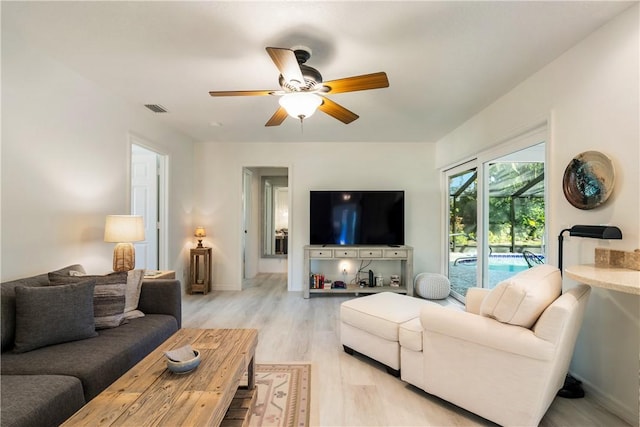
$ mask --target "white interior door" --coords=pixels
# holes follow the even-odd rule
[[[131,214],[143,216],[145,227],[145,241],[135,243],[136,259],[136,268],[152,270],[157,270],[159,253],[158,236],[158,165],[158,157],[156,153],[136,145],[132,145],[131,170]]]

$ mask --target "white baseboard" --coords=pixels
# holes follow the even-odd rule
[[[625,405],[617,399],[604,392],[599,388],[595,386],[587,380],[571,373],[572,376],[582,382],[582,386],[586,394],[590,395],[603,406],[608,410],[621,418],[632,426],[638,427],[640,423],[638,408],[631,408]]]

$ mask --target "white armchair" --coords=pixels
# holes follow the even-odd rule
[[[581,285],[561,294],[561,277],[558,268],[545,265],[529,269],[500,284],[492,290],[473,288],[467,292],[466,312],[436,305],[422,307],[420,318],[404,326],[400,334],[402,378],[422,389],[492,421],[505,426],[534,426],[538,424],[564,383],[590,291],[590,286]]]

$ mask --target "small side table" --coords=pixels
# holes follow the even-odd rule
[[[211,281],[211,259],[212,249],[209,247],[202,247],[200,248],[192,248],[190,251],[190,284],[189,288],[191,295],[195,292],[201,292],[206,295],[210,289]]]

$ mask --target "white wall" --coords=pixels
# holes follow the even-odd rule
[[[437,147],[438,167],[447,165],[493,145],[523,126],[530,125],[550,116],[552,137],[549,143],[549,212],[550,260],[557,260],[557,236],[561,230],[576,224],[611,224],[619,226],[623,232],[623,241],[600,241],[592,239],[564,238],[564,266],[594,262],[594,248],[598,246],[627,250],[640,249],[640,210],[639,53],[638,6],[635,6],[612,21],[438,142]],[[581,334],[578,340],[570,372],[584,380],[587,389],[606,401],[607,406],[621,415],[634,425],[638,425],[640,297],[599,289],[593,289]],[[576,154],[589,150],[601,151],[612,159],[617,173],[613,197],[604,206],[588,211],[578,210],[567,202],[562,191],[562,179],[565,167]],[[564,288],[575,286],[575,282],[565,278]]]
[[[308,244],[309,228],[309,191],[324,189],[399,189],[405,191],[405,222],[406,244],[414,246],[414,271],[437,271],[440,264],[439,229],[439,177],[434,166],[435,145],[419,143],[310,143],[303,142],[294,144],[254,143],[233,144],[217,143],[196,143],[196,180],[204,184],[198,194],[197,221],[214,230],[212,241],[214,252],[214,289],[240,289],[241,283],[241,197],[242,167],[260,165],[289,167],[289,189],[292,201],[290,208],[291,226],[289,237],[289,261],[292,271],[292,290],[300,291],[306,281],[303,277],[303,245]]]
[[[106,214],[125,214],[129,212],[129,169],[130,157],[129,134],[133,133],[153,143],[155,149],[169,156],[169,268],[177,270],[178,278],[184,278],[184,268],[193,230],[191,225],[193,143],[191,139],[170,130],[142,106],[127,104],[51,58],[46,53],[20,39],[16,32],[2,32],[2,202],[1,277],[3,281],[49,271],[74,263],[82,263],[89,272],[100,273],[111,271],[113,244],[103,242],[104,223]]]

